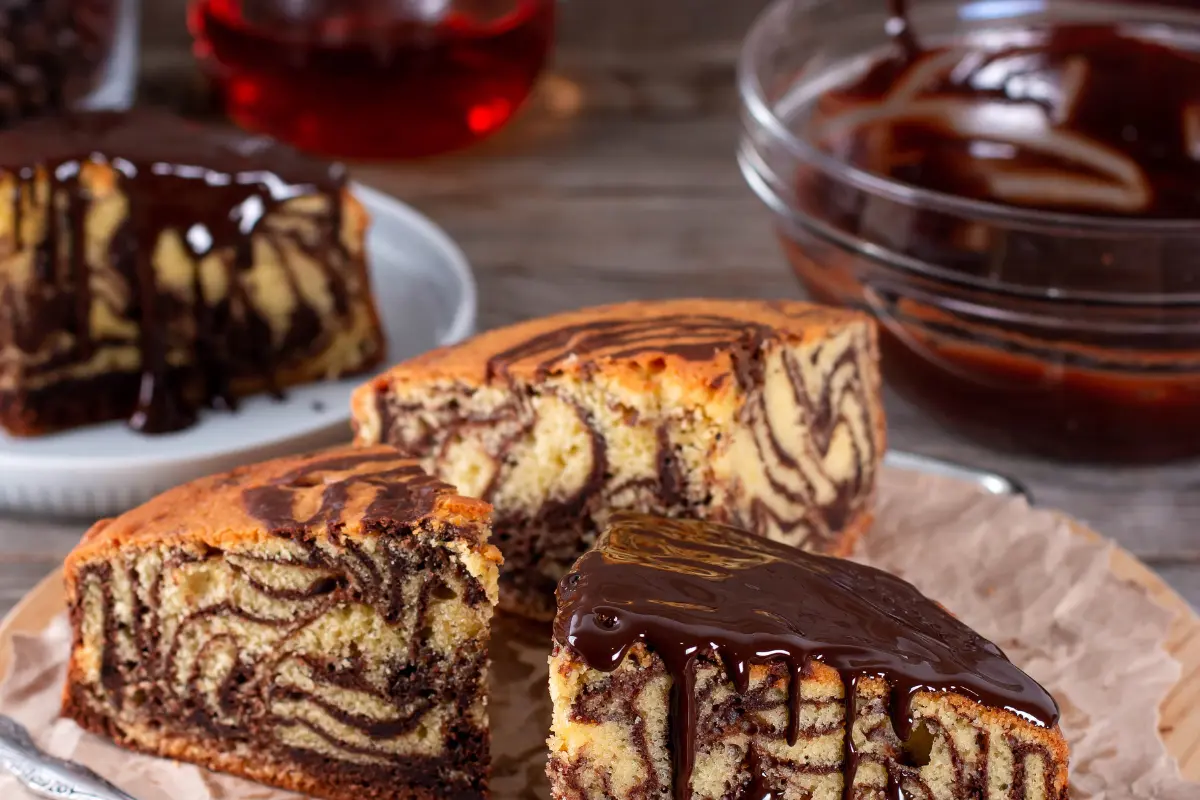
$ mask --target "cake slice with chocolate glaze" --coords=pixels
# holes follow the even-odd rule
[[[885,446],[874,323],[860,313],[797,302],[670,300],[589,308],[490,331],[458,346],[436,350],[398,366],[359,389],[352,400],[358,443],[389,443],[420,457],[428,470],[496,507],[497,543],[505,555],[500,606],[529,616],[553,618],[553,588],[614,509],[694,516],[740,525],[758,534],[811,550],[845,554],[869,523],[877,467]]]
[[[86,729],[134,750],[186,761],[327,800],[486,797],[489,751],[486,687],[489,624],[496,599],[498,551],[487,543],[491,508],[481,501],[464,498],[389,447],[338,450],[268,462],[184,485],[89,531],[66,563],[66,584],[74,637],[63,712]]]
[[[726,800],[1067,800],[1067,752],[1054,699],[991,644],[900,578],[850,561],[805,553],[724,525],[624,513],[615,515],[593,551],[584,555],[560,584],[550,674],[553,719],[548,770],[554,800]]]
[[[307,157],[267,139],[194,125],[159,111],[83,113],[28,123],[0,134],[0,426],[11,435],[29,436],[107,420],[126,419],[139,431],[157,433],[188,427],[203,406],[235,407],[239,398],[293,385],[364,372],[381,362],[385,349],[369,286],[364,249],[368,215],[347,189],[344,167]]]

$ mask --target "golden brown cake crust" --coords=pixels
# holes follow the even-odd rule
[[[819,341],[833,330],[857,323],[874,329],[870,318],[860,312],[798,301],[733,300],[688,298],[656,301],[638,301],[587,308],[539,318],[482,333],[460,345],[435,349],[394,367],[357,390],[351,403],[357,412],[374,401],[375,392],[389,384],[410,381],[448,380],[480,385],[498,380],[502,374],[516,378],[536,378],[545,370],[546,358],[554,358],[553,370],[568,373],[597,368],[616,372],[636,384],[640,376],[644,389],[651,389],[650,377],[669,369],[700,387],[722,386],[735,369],[731,351],[753,338],[754,329],[769,329],[773,334],[802,342]],[[882,417],[876,420],[880,437],[885,432]],[[526,346],[537,341],[535,349]]]
[[[451,486],[425,475],[418,463],[386,445],[366,448],[341,448],[307,455],[276,459],[193,481],[168,491],[117,518],[95,523],[66,561],[68,575],[79,564],[111,554],[121,547],[174,541],[183,536],[196,543],[222,548],[263,539],[281,533],[247,508],[247,494],[280,488],[279,502],[288,503],[293,519],[315,518],[321,513],[325,494],[336,495],[336,521],[342,534],[351,538],[364,534],[364,524],[385,513],[398,523],[414,524],[436,513],[455,520],[487,521],[492,510],[486,502],[456,495]],[[304,486],[282,486],[302,473]],[[486,547],[490,556],[499,561],[498,550],[480,542],[471,543]],[[371,508],[378,499],[386,505]]]

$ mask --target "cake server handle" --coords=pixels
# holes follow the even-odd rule
[[[0,714],[0,764],[35,795],[53,800],[137,800],[130,795],[120,790],[92,771],[82,765],[48,755],[38,748],[25,727],[10,717]]]
[[[903,451],[891,450],[885,454],[885,464],[891,467],[929,474],[953,478],[974,484],[990,494],[1023,496],[1030,504],[1034,505],[1034,499],[1029,489],[1019,481],[1008,476],[933,457]]]

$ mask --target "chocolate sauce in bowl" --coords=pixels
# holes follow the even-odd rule
[[[888,0],[890,14],[887,25],[888,32],[897,42],[906,56],[913,56],[920,52],[920,47],[913,32],[908,12],[908,0]]]
[[[1200,16],[1124,2],[1122,22],[1090,11],[1086,2],[1066,2],[1072,13],[1055,20],[996,20],[983,25],[913,23],[905,0],[889,0],[888,43],[855,59],[830,57],[819,95],[787,95],[776,109],[790,130],[857,173],[800,165],[787,201],[800,223],[782,230],[786,254],[811,296],[820,301],[869,309],[882,323],[883,367],[892,387],[933,411],[935,419],[994,446],[1070,460],[1150,463],[1200,454],[1200,192]]]
[[[704,652],[719,658],[739,694],[749,691],[750,665],[785,660],[790,671],[787,740],[796,744],[800,701],[799,682],[814,661],[838,670],[845,688],[844,798],[851,800],[859,757],[850,732],[856,715],[856,686],[865,677],[883,677],[889,685],[891,723],[902,742],[913,732],[912,699],[919,691],[956,692],[993,707],[1009,709],[1035,724],[1050,728],[1058,722],[1058,708],[1048,692],[1009,661],[1001,651],[906,582],[882,571],[841,559],[813,555],[725,525],[624,513],[615,515],[594,550],[584,555],[560,584],[554,634],[557,644],[569,647],[591,668],[607,673],[616,669],[634,644],[644,643],[661,659],[672,677],[671,742],[676,800],[689,799],[698,717],[694,694],[696,660]],[[754,800],[777,795],[763,788],[752,747],[748,756]],[[904,798],[901,778],[889,776],[888,799]]]
[[[859,79],[824,97],[814,133],[824,147],[862,169],[908,184],[953,195],[1009,205],[1080,214],[1164,219],[1200,217],[1200,54],[1180,49],[1178,41],[1164,42],[1165,31],[1144,26],[1068,25],[977,35],[961,43],[924,49],[915,48],[909,23],[894,24],[899,53],[876,61]],[[903,2],[893,3],[897,15],[903,14]],[[1200,49],[1200,32],[1190,44]]]

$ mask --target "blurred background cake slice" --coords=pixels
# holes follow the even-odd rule
[[[372,800],[439,797],[484,798],[489,758],[486,688],[489,623],[496,598],[498,551],[487,543],[491,509],[481,501],[463,498],[389,447],[341,450],[268,462],[184,485],[114,520],[97,523],[66,561],[67,592],[74,633],[64,712],[86,729],[135,750],[187,761],[328,800]]]
[[[727,526],[626,513],[615,516],[594,550],[584,555],[560,585],[550,686],[554,710],[548,770],[555,800],[782,798],[878,800],[1066,800],[1068,748],[1057,726],[1058,708],[1052,697],[987,641],[898,577],[846,560],[804,553]]]
[[[31,122],[0,135],[0,423],[9,434],[31,435],[124,417],[139,431],[162,432],[189,426],[204,405],[233,407],[241,396],[364,371],[381,362],[384,345],[370,290],[363,248],[368,216],[347,190],[343,167],[309,158],[263,138],[202,128],[156,111],[96,112]]]
[[[869,522],[877,466],[885,447],[875,331],[865,315],[795,302],[676,300],[606,306],[538,319],[483,334],[459,346],[437,350],[400,365],[356,391],[353,407],[359,443],[389,443],[419,456],[425,467],[468,494],[495,504],[497,541],[505,556],[501,606],[550,619],[556,582],[593,539],[597,527],[616,509],[694,515],[737,524],[762,535],[811,550],[845,554]]]

